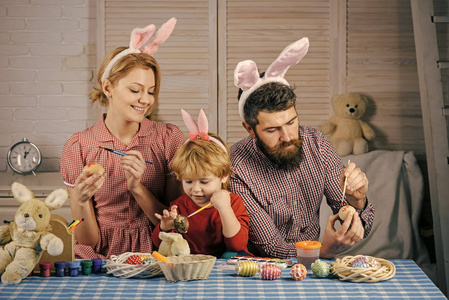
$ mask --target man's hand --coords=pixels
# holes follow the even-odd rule
[[[361,171],[355,164],[351,162],[343,171],[340,176],[340,184],[343,190],[344,185],[345,177],[347,178],[347,182],[345,194],[346,198],[350,204],[356,208],[361,209],[365,208],[366,202],[366,193],[368,190],[369,182],[364,172]]]
[[[364,234],[364,227],[363,227],[358,213],[350,212],[345,220],[340,227],[336,230],[334,226],[336,221],[338,218],[338,214],[330,216],[327,223],[323,239],[322,247],[320,253],[320,257],[329,259],[333,258],[340,253],[348,249],[363,238]]]

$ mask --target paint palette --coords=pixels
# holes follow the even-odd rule
[[[253,261],[257,263],[259,267],[260,267],[266,264],[274,264],[281,268],[282,269],[284,269],[293,265],[293,261],[287,259],[271,258],[267,258],[248,256],[244,256],[239,255],[232,257],[227,260],[227,264],[233,265],[237,265],[241,262],[248,261]]]

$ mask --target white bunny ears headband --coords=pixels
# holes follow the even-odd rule
[[[158,50],[159,46],[163,44],[168,38],[171,34],[176,24],[176,18],[171,18],[165,23],[159,29],[154,37],[152,36],[157,27],[153,24],[148,25],[144,28],[134,28],[131,34],[129,47],[116,55],[109,63],[105,69],[102,76],[101,81],[102,82],[109,77],[110,72],[115,63],[120,59],[125,56],[129,54],[136,53],[145,53],[149,55],[155,54]]]
[[[306,55],[309,47],[309,41],[307,37],[305,37],[287,46],[275,60],[270,65],[261,79],[255,62],[251,60],[246,60],[238,63],[234,71],[234,83],[236,87],[241,88],[243,92],[240,97],[238,105],[239,107],[239,113],[242,119],[244,119],[244,106],[248,97],[257,89],[263,85],[272,82],[278,82],[290,86],[286,79],[284,77],[290,66],[295,65]]]
[[[217,139],[208,135],[208,121],[206,116],[203,110],[201,109],[198,116],[198,123],[196,123],[192,116],[185,111],[186,110],[181,109],[182,116],[185,124],[189,131],[189,138],[186,142],[197,140],[203,140],[215,142],[217,144],[227,153],[226,147]]]

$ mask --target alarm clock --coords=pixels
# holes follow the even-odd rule
[[[8,164],[13,171],[23,175],[32,173],[36,176],[35,172],[40,165],[42,161],[42,156],[41,152],[38,147],[34,144],[27,140],[27,138],[23,138],[23,140],[13,145],[9,150],[7,156],[7,160]]]

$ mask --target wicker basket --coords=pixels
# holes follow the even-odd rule
[[[158,263],[162,270],[166,278],[169,282],[186,281],[190,280],[207,279],[216,261],[216,257],[208,255],[186,255],[184,256],[177,256],[167,257],[172,263],[159,261]]]
[[[112,255],[110,260],[106,260],[105,266],[104,266],[107,270],[107,274],[111,274],[114,276],[122,278],[149,278],[157,276],[162,275],[162,271],[156,261],[149,263],[144,263],[137,265],[129,264],[125,263],[127,259],[131,256],[136,255],[143,255],[151,257],[150,253],[144,253],[127,252],[117,256]]]
[[[370,283],[382,281],[390,279],[394,277],[396,272],[395,265],[389,261],[384,259],[367,256],[367,258],[376,260],[378,262],[377,266],[366,268],[359,268],[351,267],[351,263],[355,260],[363,256],[362,254],[357,256],[347,256],[340,259],[336,259],[336,262],[332,262],[331,272],[340,278],[340,280],[345,280],[355,282],[365,282]]]

